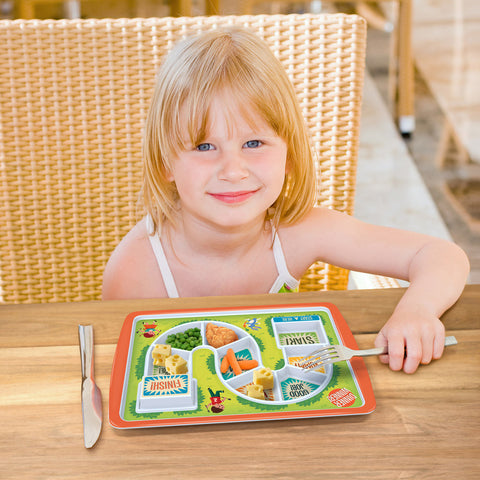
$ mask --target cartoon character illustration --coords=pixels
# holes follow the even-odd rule
[[[146,338],[151,338],[160,333],[161,331],[158,327],[158,326],[155,320],[152,323],[142,322],[142,327],[136,331],[136,333],[142,335]]]
[[[231,400],[230,398],[222,397],[221,398],[220,394],[225,392],[222,390],[218,390],[214,393],[210,387],[207,389],[209,390],[211,403],[205,406],[208,411],[212,413],[219,413],[223,412],[225,407],[224,402],[227,400]]]
[[[243,327],[245,328],[249,328],[253,330],[260,330],[261,327],[259,323],[258,324],[259,320],[258,318],[251,318],[253,319],[248,319],[244,322]]]

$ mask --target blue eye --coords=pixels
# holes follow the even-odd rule
[[[196,148],[196,150],[201,151],[206,151],[213,150],[214,148],[214,146],[212,144],[208,143],[201,143],[203,144],[199,144]]]
[[[262,142],[259,140],[248,140],[244,145],[244,147],[251,148],[257,148],[262,145]]]

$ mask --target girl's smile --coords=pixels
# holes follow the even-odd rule
[[[260,190],[255,188],[254,190],[250,190],[233,192],[209,193],[212,197],[222,202],[229,204],[234,204],[241,203],[248,200],[251,197]]]

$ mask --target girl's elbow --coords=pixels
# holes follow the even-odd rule
[[[465,278],[465,282],[466,281],[470,272],[470,262],[468,257],[466,253],[462,248],[455,244],[455,246],[457,249],[457,254],[459,258],[459,263],[463,268]]]
[[[458,275],[464,284],[467,281],[470,270],[470,262],[468,257],[466,253],[460,246],[455,243],[451,242],[447,242],[448,248],[445,253],[444,258],[449,260],[452,267],[453,272],[457,272]]]

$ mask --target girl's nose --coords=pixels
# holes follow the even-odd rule
[[[222,156],[219,173],[219,178],[222,180],[226,180],[232,182],[237,182],[244,179],[248,177],[249,173],[246,161],[241,154],[229,151],[230,152],[225,152]]]

